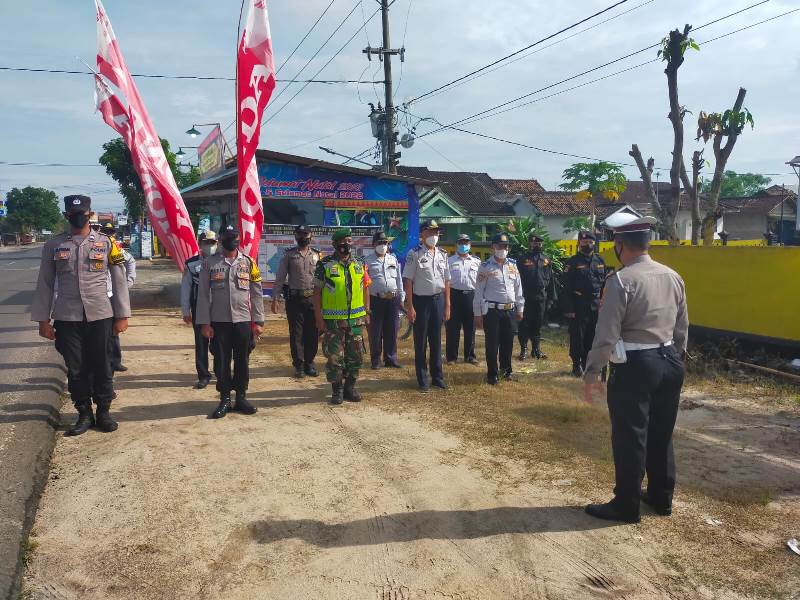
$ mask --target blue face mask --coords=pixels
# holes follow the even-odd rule
[[[461,254],[465,254],[469,253],[471,247],[470,244],[459,244],[457,247],[457,251]]]

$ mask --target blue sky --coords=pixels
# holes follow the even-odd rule
[[[731,106],[740,85],[748,90],[746,105],[754,115],[757,127],[740,138],[727,168],[772,174],[776,183],[796,184],[785,161],[800,153],[800,124],[796,102],[800,94],[800,12],[712,43],[689,55],[680,75],[681,102],[694,113],[723,110]],[[396,101],[408,100],[612,4],[611,0],[580,0],[568,3],[508,0],[397,0],[392,7],[392,46],[406,45],[406,63],[395,63]],[[634,142],[661,167],[669,167],[671,139],[663,65],[655,63],[468,126],[476,131],[558,151],[629,163],[630,144]],[[656,42],[670,29],[691,22],[695,27],[758,1],[754,0],[631,0],[583,28],[635,7],[633,11],[455,89],[411,105],[412,113],[448,123]],[[105,5],[131,70],[136,73],[233,76],[239,2],[233,0],[155,1],[106,0]],[[0,72],[0,160],[94,164],[113,133],[94,112],[92,79],[87,76]],[[367,123],[368,105],[383,94],[380,85],[311,85],[263,129],[261,147],[329,159],[317,146],[323,144],[351,156],[373,145]],[[77,55],[93,65],[95,52],[94,6],[91,0],[4,1],[0,6],[0,22],[5,23],[0,66],[81,69]],[[560,182],[560,173],[575,160],[448,131],[420,139],[411,149],[403,149],[402,164],[445,170],[485,171],[497,177],[536,177],[550,190]],[[233,82],[138,79],[139,87],[160,135],[175,145],[197,145],[184,133],[192,123],[233,120]],[[0,191],[26,185],[48,186],[60,194],[89,192],[99,209],[122,208],[114,183],[100,167],[45,168],[0,166]],[[277,65],[281,63],[331,0],[272,0],[269,5]],[[333,79],[383,79],[379,63],[368,63],[360,49],[380,44],[380,20],[376,16],[319,76]],[[279,75],[292,78],[355,5],[355,0],[336,0],[323,20]],[[701,42],[798,7],[796,2],[774,0],[697,32],[696,39]],[[300,78],[312,76],[377,8],[375,0],[365,0]],[[557,91],[656,57],[654,49],[548,91]],[[295,83],[267,111],[275,111],[300,88]],[[693,147],[694,118],[687,116],[687,159]],[[319,142],[303,144],[360,123],[364,125]],[[634,168],[625,167],[630,178],[639,178]],[[423,122],[417,133],[431,129]]]

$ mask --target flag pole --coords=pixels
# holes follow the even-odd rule
[[[238,165],[241,158],[241,153],[238,145],[240,126],[239,117],[240,113],[239,88],[239,47],[241,43],[241,22],[245,4],[247,0],[242,0],[241,4],[237,30],[235,77],[235,116],[236,128],[234,142],[237,151],[236,156],[237,173],[236,198],[232,205],[229,199],[228,217],[232,219],[233,207],[236,206],[236,220],[232,223],[228,222],[227,224],[234,224],[238,229],[238,214],[239,200],[238,196],[241,185]]]

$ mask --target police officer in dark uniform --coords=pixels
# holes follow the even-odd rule
[[[552,303],[555,294],[551,260],[542,253],[543,238],[532,232],[529,236],[529,252],[523,255],[517,262],[517,266],[520,272],[525,300],[525,307],[523,320],[520,324],[518,336],[520,347],[519,361],[525,360],[528,356],[528,341],[532,341],[532,352],[534,357],[538,359],[548,358],[541,350],[541,331],[547,307]]]
[[[217,238],[213,231],[208,230],[201,234],[199,238],[200,254],[191,257],[186,262],[181,284],[181,304],[184,323],[193,325],[195,348],[195,363],[198,379],[194,389],[205,389],[211,380],[211,373],[209,369],[209,351],[213,354],[214,347],[202,333],[202,326],[195,322],[200,275],[204,260],[215,254],[217,250]]]
[[[473,309],[476,326],[484,328],[485,336],[487,371],[487,382],[491,385],[498,385],[500,372],[505,380],[512,379],[512,360],[514,337],[517,332],[517,322],[523,319],[525,301],[520,274],[515,262],[508,257],[510,241],[507,235],[502,233],[494,236],[492,243],[493,256],[482,263],[478,271],[473,304]]]
[[[586,364],[584,398],[591,403],[593,390],[601,389],[600,376],[602,369],[611,361],[607,392],[615,470],[614,498],[609,503],[588,505],[586,511],[597,518],[635,523],[640,520],[640,501],[650,505],[658,515],[671,515],[676,476],[672,439],[684,376],[683,356],[686,348],[689,323],[684,282],[679,274],[649,257],[648,247],[655,218],[621,214],[610,217],[613,221],[615,252],[623,266],[606,284],[593,345]],[[647,477],[647,491],[640,490],[645,473]]]
[[[596,236],[590,231],[581,231],[578,236],[579,252],[567,261],[564,268],[564,287],[562,301],[562,310],[569,323],[570,347],[569,353],[573,363],[573,375],[579,377],[583,375],[587,356],[592,345],[597,321],[600,295],[605,281],[606,265],[600,256],[595,251]]]
[[[110,416],[110,406],[114,397],[112,368],[108,353],[110,336],[127,331],[130,306],[122,252],[110,238],[91,230],[89,220],[92,214],[90,197],[82,195],[65,196],[65,216],[70,224],[70,231],[56,236],[44,245],[36,290],[31,310],[31,320],[39,322],[39,336],[55,341],[56,350],[63,356],[67,370],[68,388],[73,402],[78,412],[78,421],[65,433],[70,436],[84,434],[92,425],[104,432],[116,431],[118,425]],[[94,399],[98,413],[93,414],[91,404]],[[112,294],[108,293],[109,278]]]
[[[314,275],[318,264],[322,258],[320,250],[311,246],[312,233],[307,225],[298,225],[295,230],[295,239],[298,245],[285,251],[281,259],[274,284],[271,308],[273,313],[277,313],[278,296],[285,289],[286,303],[286,311],[289,327],[290,349],[296,378],[302,378],[306,375],[314,377],[318,375],[314,362],[318,351],[319,333],[317,329],[313,303],[314,287]]]

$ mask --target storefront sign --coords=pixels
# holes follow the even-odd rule
[[[209,178],[224,170],[224,140],[219,126],[216,126],[206,138],[202,141],[198,147],[199,168],[201,179]]]

